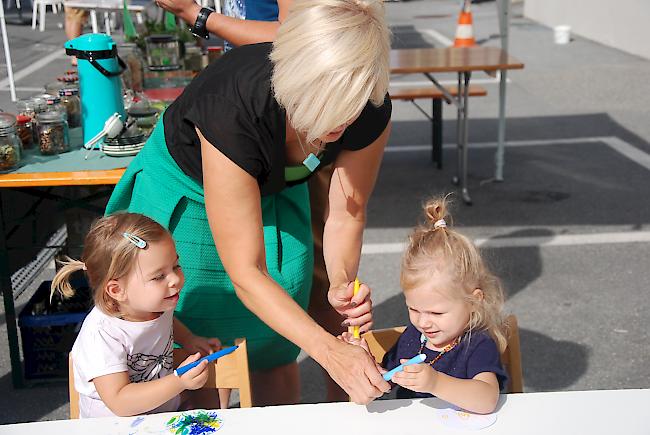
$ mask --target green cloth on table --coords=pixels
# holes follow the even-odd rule
[[[217,253],[207,219],[202,185],[184,173],[169,154],[165,140],[162,116],[144,148],[129,167],[115,189],[107,206],[106,214],[127,210],[147,215],[169,229],[174,239],[186,279],[176,311],[176,316],[197,335],[219,338],[223,343],[229,344],[236,338],[246,338],[251,370],[267,369],[291,363],[298,357],[299,349],[270,328],[245,307],[239,299]],[[303,183],[275,194],[262,197],[261,203],[267,267],[270,275],[304,310],[308,306],[313,268],[313,245],[307,184]]]
[[[54,155],[42,155],[37,148],[23,151],[22,157],[18,168],[8,173],[32,173],[55,172],[68,172],[92,170],[107,170],[127,167],[135,156],[115,157],[108,156],[98,150],[76,149],[65,153]],[[89,159],[84,159],[87,154]]]

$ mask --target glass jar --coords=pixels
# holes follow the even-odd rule
[[[21,155],[21,142],[16,132],[16,117],[11,114],[2,112],[0,115],[0,171],[3,172],[9,171],[15,169],[20,161]]]
[[[54,111],[63,113],[67,122],[67,113],[65,107],[62,105],[60,96],[49,95],[46,100],[46,107],[45,111],[50,112],[54,112]]]
[[[57,80],[57,81],[52,82],[45,84],[45,93],[51,95],[58,95],[60,90],[67,86],[66,83]]]
[[[32,122],[32,118],[28,116],[23,114],[16,115],[16,131],[18,136],[21,141],[23,149],[29,149],[33,148],[34,142],[34,132]]]
[[[147,57],[147,62],[149,70],[156,71],[176,70],[181,68],[181,54],[180,43],[177,37],[173,35],[159,34],[161,35],[152,35],[145,38]]]
[[[81,103],[78,95],[79,93],[78,88],[64,88],[59,91],[60,104],[66,113],[69,129],[81,127]]]
[[[142,92],[143,88],[145,59],[143,57],[140,48],[134,43],[123,43],[118,46],[118,53],[127,65],[125,72],[121,76],[123,80],[125,89],[129,89],[135,92]]]
[[[17,113],[18,113],[17,117],[24,116],[29,117],[29,129],[32,135],[31,144],[32,144],[37,140],[36,136],[36,132],[34,128],[34,121],[36,114],[36,103],[30,98],[28,99],[21,99],[16,102]],[[22,138],[19,131],[19,136]],[[23,146],[25,149],[26,147],[24,144]],[[25,141],[22,142],[25,144]]]
[[[184,61],[184,69],[190,71],[196,72],[200,72],[204,67],[203,62],[203,54],[201,48],[195,45],[186,46],[185,50]]]
[[[52,155],[62,153],[69,150],[69,141],[66,121],[64,112],[52,110],[40,113],[37,117],[37,127],[39,139],[39,146],[40,152],[44,155]]]

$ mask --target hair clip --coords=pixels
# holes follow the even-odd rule
[[[447,226],[447,224],[445,220],[444,219],[440,219],[436,221],[433,226],[434,229],[442,228],[446,228]]]
[[[134,235],[130,233],[125,232],[121,235],[135,245],[137,247],[141,249],[145,249],[147,245],[146,241],[145,241],[139,237]]]

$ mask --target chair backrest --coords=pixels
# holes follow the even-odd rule
[[[79,395],[75,388],[74,381],[73,363],[71,354],[69,354],[69,358],[68,362],[69,366],[69,377],[68,381],[69,389],[69,419],[79,419]]]
[[[501,355],[501,361],[508,374],[509,379],[506,388],[506,392],[511,393],[519,393],[523,392],[523,380],[521,362],[521,357],[518,326],[516,316],[511,315],[506,318],[506,322],[508,326],[508,334],[507,347]],[[367,341],[370,351],[374,358],[379,364],[383,360],[384,356],[394,345],[400,336],[407,327],[404,326],[390,328],[370,331],[363,334],[363,338]]]
[[[252,407],[252,400],[246,340],[244,339],[236,339],[235,344],[239,346],[237,350],[228,355],[221,357],[213,364],[208,365],[209,375],[208,380],[202,389],[239,389],[240,406],[244,408],[248,407]],[[79,418],[79,395],[74,386],[74,380],[72,359],[69,355],[69,379],[70,419],[75,419]],[[180,349],[174,349],[174,366],[176,366],[187,357],[187,353]]]

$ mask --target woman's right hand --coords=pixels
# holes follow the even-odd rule
[[[204,386],[208,378],[208,369],[207,371],[208,361],[204,360],[198,365],[180,376],[179,379],[184,389],[189,390],[196,390]],[[189,364],[198,360],[201,356],[199,352],[191,355],[182,362],[179,367]]]
[[[160,7],[180,18],[188,24],[188,25],[193,26],[200,10],[202,7],[193,0],[155,0],[156,4]]]
[[[323,366],[335,382],[348,393],[352,401],[358,404],[366,404],[390,391],[390,384],[384,380],[374,360],[362,347],[349,344],[339,340],[333,340],[331,345],[326,354]]]

